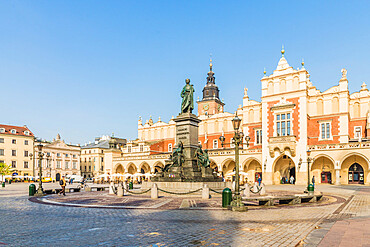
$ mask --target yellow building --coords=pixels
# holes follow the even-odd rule
[[[4,125],[0,124],[0,163],[4,163],[11,166],[14,171],[15,172],[22,176],[28,176],[26,175],[34,176],[33,167],[33,163],[29,156],[33,152],[34,142],[34,134],[25,126],[22,127],[18,126]]]

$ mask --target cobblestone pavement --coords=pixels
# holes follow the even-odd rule
[[[368,217],[369,211],[367,199],[370,193],[358,187],[317,186],[323,192],[327,191],[336,196],[346,199],[350,198],[350,202],[342,200],[342,202],[302,207],[282,207],[274,210],[268,209],[253,210],[243,213],[233,212],[225,210],[209,210],[125,209],[116,209],[69,207],[64,207],[30,202],[25,193],[7,185],[6,189],[0,188],[0,223],[3,227],[0,233],[0,242],[12,246],[140,246],[297,246],[309,234],[319,225],[332,223],[345,220],[355,216]],[[290,187],[280,186],[266,188],[291,191],[301,191],[303,187],[295,186]]]

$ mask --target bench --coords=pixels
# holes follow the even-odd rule
[[[268,206],[273,206],[275,202],[274,203],[275,198],[271,197],[257,197],[253,198],[245,198],[241,200],[246,201],[257,201],[259,205]]]
[[[274,198],[279,201],[279,204],[288,204],[290,205],[297,204],[301,203],[301,198],[297,196],[283,196],[285,197],[280,197]]]

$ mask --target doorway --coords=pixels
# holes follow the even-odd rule
[[[56,181],[60,181],[60,173],[57,173],[56,176]]]
[[[322,172],[321,175],[321,183],[327,183],[331,184],[332,183],[331,172]]]
[[[348,174],[348,180],[349,184],[364,184],[364,171],[361,165],[357,163],[353,163],[349,169]]]

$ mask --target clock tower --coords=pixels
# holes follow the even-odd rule
[[[214,72],[212,70],[212,59],[210,59],[210,70],[207,74],[207,82],[203,90],[203,96],[202,100],[197,100],[198,106],[198,116],[203,115],[213,115],[215,114],[224,112],[224,103],[220,101],[219,96],[219,90],[215,82]]]

